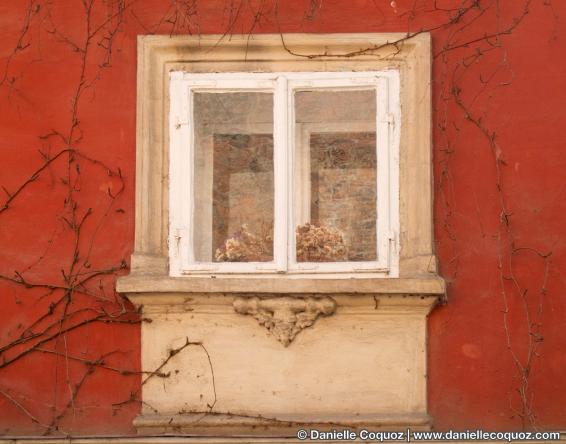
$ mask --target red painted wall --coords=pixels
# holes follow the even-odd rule
[[[136,36],[140,34],[330,32],[432,31],[434,52],[433,87],[434,102],[435,232],[441,272],[449,283],[448,302],[432,314],[429,327],[429,406],[436,428],[477,428],[504,430],[537,427],[550,430],[566,428],[566,365],[564,251],[566,212],[564,196],[566,161],[564,150],[566,67],[565,3],[556,0],[476,1],[295,0],[276,3],[264,0],[107,1],[83,2],[67,0],[20,0],[0,3],[0,186],[0,299],[0,434],[92,433],[133,433],[131,422],[139,410],[140,330],[133,308],[112,292],[116,275],[124,272],[133,248],[134,216]]]

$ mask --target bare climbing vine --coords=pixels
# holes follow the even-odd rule
[[[456,148],[458,120],[462,119],[476,128],[484,139],[486,148],[491,153],[495,171],[494,183],[499,205],[499,228],[495,237],[498,245],[498,271],[500,278],[502,317],[505,344],[516,370],[517,385],[514,391],[517,396],[509,396],[510,407],[520,419],[523,428],[539,428],[532,404],[534,394],[529,386],[534,361],[539,355],[539,348],[543,340],[542,331],[542,316],[552,255],[552,251],[541,251],[533,246],[520,244],[517,240],[512,221],[513,214],[509,207],[508,192],[505,188],[504,169],[506,165],[503,148],[497,141],[497,135],[487,122],[489,116],[482,110],[477,110],[475,106],[479,98],[494,88],[511,87],[514,73],[507,59],[505,38],[512,35],[527,17],[535,1],[531,0],[516,2],[511,18],[503,18],[503,8],[509,9],[509,5],[500,0],[483,1],[479,0],[462,0],[454,3],[452,8],[441,8],[438,1],[431,2],[433,7],[424,8],[415,0],[404,14],[407,19],[407,34],[389,43],[364,48],[338,56],[346,58],[374,54],[387,46],[397,51],[407,41],[424,32],[443,35],[436,41],[438,50],[433,54],[434,61],[441,66],[441,74],[436,82],[441,105],[436,111],[436,125],[442,144],[437,150],[440,168],[440,177],[437,191],[440,195],[443,208],[443,219],[438,221],[452,243],[457,247],[457,234],[451,224],[455,195],[451,188],[450,158]],[[529,290],[514,262],[519,255],[528,255],[530,261],[540,261],[543,266],[541,285],[536,295],[530,295]],[[475,68],[492,53],[497,63],[489,60],[487,73],[479,73],[476,91],[470,91],[469,74],[476,75]],[[432,26],[419,26],[418,21],[422,14],[441,13],[446,17]],[[514,315],[525,325],[521,339],[513,338],[510,327],[510,319]],[[282,34],[282,44],[291,55],[312,59],[328,57],[327,53],[315,54],[298,52],[287,46]],[[458,279],[458,252],[454,249],[454,256],[444,271],[452,270],[452,279]],[[511,314],[510,304],[520,306],[519,310]],[[491,21],[496,24],[484,28],[482,24]],[[508,76],[505,81],[498,80],[503,72]],[[397,2],[393,1],[390,5],[397,13]],[[453,115],[453,105],[460,111],[459,115]],[[551,2],[545,0],[544,5],[551,7]]]
[[[458,138],[450,135],[456,127],[456,119],[448,114],[446,103],[451,102],[461,113],[463,124],[473,125],[484,139],[484,146],[491,154],[495,173],[494,186],[499,206],[498,229],[495,237],[498,248],[497,266],[500,279],[500,290],[502,305],[502,317],[505,344],[516,370],[516,385],[509,399],[511,409],[519,417],[523,428],[540,428],[533,407],[533,393],[530,382],[534,361],[539,356],[539,349],[542,342],[542,314],[547,292],[547,285],[552,251],[541,251],[537,248],[518,241],[513,222],[513,214],[508,197],[510,193],[505,184],[505,149],[497,141],[497,132],[489,125],[489,115],[477,104],[482,96],[494,89],[512,87],[514,72],[508,61],[505,40],[525,21],[535,1],[526,0],[515,5],[515,13],[509,18],[503,19],[502,12],[505,3],[498,0],[490,2],[474,2],[475,16],[451,31],[445,43],[434,56],[435,60],[442,61],[444,65],[440,94],[445,104],[437,125],[444,143],[441,149],[441,172],[439,188],[445,210],[442,226],[455,245],[457,236],[450,224],[455,198],[451,185],[449,166],[450,158],[456,148],[453,141]],[[535,294],[529,294],[526,273],[515,266],[516,257],[526,255],[534,268],[540,262],[543,268],[540,287]],[[474,38],[459,39],[465,29],[491,13],[496,25]],[[478,77],[476,91],[466,91],[464,84],[470,72]],[[520,322],[524,326],[519,333],[520,337],[512,337],[510,321]],[[487,59],[489,70],[478,75],[473,68]],[[456,279],[458,272],[458,253],[455,251],[455,266],[451,267]],[[461,50],[463,54],[449,60],[448,53]],[[519,308],[512,311],[511,305]],[[548,7],[550,2],[543,2]]]
[[[21,24],[10,50],[1,52],[0,93],[7,97],[19,90],[19,81],[34,65],[18,62],[32,50],[46,52],[49,45],[67,48],[70,63],[77,67],[64,120],[45,133],[37,135],[38,153],[27,174],[12,186],[0,182],[4,194],[0,201],[0,230],[16,230],[14,219],[5,222],[12,211],[23,217],[24,202],[32,195],[53,194],[61,198],[57,212],[43,216],[56,226],[46,244],[37,246],[38,257],[17,269],[0,268],[2,297],[13,291],[17,304],[30,313],[27,324],[5,327],[0,342],[0,396],[45,434],[74,432],[62,426],[66,417],[75,415],[85,386],[100,372],[110,372],[123,378],[136,378],[138,388],[110,407],[116,412],[127,404],[141,404],[140,387],[153,377],[168,378],[165,367],[189,346],[199,347],[206,353],[214,385],[214,399],[204,414],[221,414],[214,410],[217,401],[213,362],[204,343],[187,340],[184,345],[171,351],[159,367],[143,374],[134,362],[126,368],[112,364],[113,357],[129,352],[110,349],[93,357],[68,346],[71,337],[91,325],[108,325],[117,330],[151,320],[142,318],[128,301],[114,291],[115,278],[128,269],[128,257],[101,259],[98,250],[104,242],[104,231],[113,218],[133,217],[124,210],[124,195],[131,183],[131,171],[124,173],[119,164],[100,160],[83,127],[86,104],[95,100],[96,87],[119,55],[121,39],[136,34],[198,34],[204,31],[203,2],[192,0],[170,0],[163,2],[162,9],[149,18],[143,0],[77,0],[72,13],[80,15],[80,26],[67,30],[56,10],[59,0],[30,0],[22,4]],[[459,133],[464,125],[472,125],[484,141],[481,148],[489,151],[494,165],[493,184],[498,200],[497,259],[505,347],[517,373],[509,403],[524,428],[539,428],[533,405],[533,393],[530,382],[542,341],[542,315],[545,302],[552,252],[519,241],[514,226],[514,215],[506,182],[506,157],[512,151],[500,144],[485,109],[476,105],[495,89],[512,87],[514,72],[507,59],[505,43],[527,19],[535,2],[552,8],[550,0],[521,0],[510,4],[501,0],[409,1],[404,9],[394,1],[373,0],[377,21],[392,13],[402,20],[404,36],[387,44],[398,49],[408,40],[426,31],[433,34],[435,53],[435,129],[439,145],[435,148],[437,206],[437,228],[451,244],[452,258],[444,258],[443,274],[454,282],[459,277],[459,233],[453,222],[456,198],[450,160],[458,149]],[[32,407],[25,395],[4,384],[1,374],[35,354],[51,358],[63,369],[64,381],[57,380],[48,416]],[[251,34],[270,27],[283,32],[282,3],[276,0],[225,0],[222,13],[223,39],[240,32]],[[538,291],[532,292],[528,277],[516,265],[518,257],[543,266]],[[330,5],[322,0],[305,0],[302,18],[306,26],[317,21]],[[84,198],[83,186],[95,178],[104,177],[104,199],[91,202]],[[323,58],[329,54],[307,54],[288,46],[282,33],[281,42],[290,54],[310,59]],[[375,54],[382,45],[340,55],[345,58]],[[513,337],[511,322],[524,324],[519,337]],[[53,268],[52,254],[57,254],[58,270]],[[71,371],[72,363],[81,365],[81,372]],[[36,51],[31,60],[42,63]],[[66,395],[61,398],[60,386],[66,387]],[[3,249],[17,248],[6,244]]]

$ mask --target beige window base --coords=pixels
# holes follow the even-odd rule
[[[135,248],[130,275],[119,279],[117,289],[142,308],[144,318],[152,320],[142,324],[142,371],[169,373],[167,378],[151,378],[143,385],[143,411],[134,423],[140,433],[294,435],[301,425],[401,428],[431,426],[426,403],[426,321],[428,313],[445,291],[444,282],[437,274],[433,245],[432,214],[430,48],[429,34],[423,34],[404,40],[404,34],[292,34],[243,36],[141,36],[138,43],[138,84]],[[169,71],[193,72],[354,71],[397,69],[401,74],[400,213],[400,277],[393,279],[357,273],[338,277],[269,275],[195,276],[176,278],[168,277],[168,149]],[[170,353],[188,340],[203,346],[191,346],[167,360]]]

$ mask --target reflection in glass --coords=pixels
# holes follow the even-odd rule
[[[297,262],[373,261],[377,259],[376,232],[377,200],[376,119],[376,90],[319,90],[301,90],[295,92],[295,122],[296,134],[295,175],[295,217]]]
[[[195,203],[194,214],[195,218],[194,241],[195,261],[200,262],[268,262],[273,260],[274,177],[273,152],[273,94],[261,92],[198,92],[193,95],[193,107],[195,126]]]

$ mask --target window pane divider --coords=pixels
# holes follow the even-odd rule
[[[287,172],[289,148],[288,145],[288,98],[287,94],[288,84],[286,76],[279,76],[276,81],[276,87],[274,97],[274,201],[274,259],[278,272],[285,272],[287,268],[288,243],[287,238],[288,215],[289,185]]]
[[[389,93],[388,82],[386,78],[378,77],[377,80],[376,128],[377,189],[376,199],[377,216],[376,225],[377,237],[376,235],[378,257],[377,262],[378,266],[385,268],[389,268],[390,264],[390,243],[389,239],[390,235],[390,182],[389,178],[390,172],[390,162],[389,158],[390,146],[390,126],[392,122],[389,110]]]

